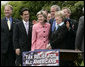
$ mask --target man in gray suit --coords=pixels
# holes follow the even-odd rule
[[[84,59],[84,16],[82,16],[81,18],[80,16],[79,23],[76,35],[75,48],[77,50],[81,50],[83,53],[83,61]]]

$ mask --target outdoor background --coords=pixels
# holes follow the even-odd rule
[[[13,14],[12,14],[14,18],[16,18],[21,19],[20,14],[20,12],[21,8],[26,7],[30,10],[30,21],[35,20],[33,19],[37,20],[36,14],[38,14],[36,13],[42,9],[45,9],[49,11],[50,13],[50,7],[53,5],[59,5],[62,10],[62,7],[67,7],[71,9],[72,13],[71,17],[72,19],[76,19],[78,21],[79,18],[81,18],[79,17],[83,15],[82,9],[84,6],[84,1],[6,1],[2,3],[8,2],[7,3],[12,5],[13,7]],[[1,18],[5,17],[4,16],[4,6],[6,4],[4,4],[2,5],[1,6]]]
[[[72,12],[71,17],[73,19],[77,20],[78,23],[80,17],[84,15],[83,11],[82,10],[83,6],[84,8],[84,1],[4,1],[2,2],[1,3],[1,20],[4,16],[4,6],[5,4],[9,4],[13,6],[13,14],[12,15],[13,17],[18,19],[21,20],[20,13],[21,8],[27,7],[29,9],[30,13],[30,21],[35,20],[37,20],[36,14],[38,14],[36,13],[42,9],[45,9],[49,11],[47,12],[50,12],[50,8],[52,5],[56,5],[60,6],[61,10],[63,7],[67,7],[70,8]],[[81,65],[85,65],[81,63],[80,65],[83,66]],[[78,62],[81,62],[79,59]]]

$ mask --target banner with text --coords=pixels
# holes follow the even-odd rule
[[[23,52],[23,66],[59,66],[59,50],[39,50],[41,49],[38,50],[26,52]]]

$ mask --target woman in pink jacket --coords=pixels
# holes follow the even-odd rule
[[[47,18],[47,17],[41,10],[40,13],[38,15],[38,20],[39,22],[37,24],[33,25],[32,34],[32,45],[31,50],[34,51],[36,49],[46,49],[47,46],[49,42],[49,38],[50,28],[50,24],[46,22]]]

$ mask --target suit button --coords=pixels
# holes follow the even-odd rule
[[[43,27],[44,29],[44,26]]]
[[[46,32],[44,31],[43,31],[44,33]]]
[[[45,41],[44,42],[45,44]]]
[[[45,36],[44,37],[45,39]]]

